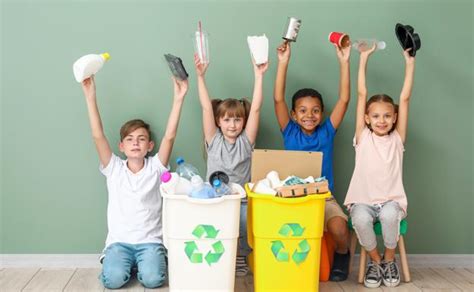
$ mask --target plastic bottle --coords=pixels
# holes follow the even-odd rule
[[[199,176],[199,172],[198,171],[194,166],[190,164],[185,162],[185,161],[182,157],[178,157],[176,161],[177,165],[176,171],[179,175],[180,176],[185,178],[189,180],[191,180],[193,176],[197,175],[198,176]]]
[[[384,50],[386,46],[386,44],[384,41],[380,41],[373,39],[357,39],[352,45],[353,48],[360,51],[366,51],[372,48],[372,47],[375,42],[376,45],[376,50]]]
[[[213,183],[213,187],[218,197],[226,195],[231,195],[232,193],[232,189],[225,183],[218,179],[214,179]]]
[[[217,179],[226,184],[230,183],[229,182],[229,177],[225,172],[221,171],[216,171],[212,173],[211,173],[209,177],[209,183],[212,184],[215,179]]]
[[[105,53],[101,54],[89,54],[82,57],[77,60],[73,65],[73,70],[76,81],[80,83],[84,80],[97,73],[102,67],[105,63],[110,57],[109,53]]]
[[[190,194],[190,197],[202,199],[208,199],[217,197],[216,191],[208,184],[205,183],[199,175],[194,175],[191,180],[192,190]]]
[[[161,176],[161,179],[163,187],[163,188],[168,194],[172,194],[183,195],[183,194],[188,195],[190,194],[192,190],[192,186],[190,181],[184,178],[180,177],[177,173],[165,171]]]

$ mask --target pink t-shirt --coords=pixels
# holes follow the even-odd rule
[[[369,129],[365,127],[360,136],[358,145],[354,137],[354,145],[356,153],[355,160],[355,168],[353,174],[345,200],[344,205],[347,206],[354,203],[375,204],[383,203],[390,200],[398,202],[400,206],[406,213],[407,207],[407,200],[402,181],[403,158],[404,146],[399,133],[395,130],[388,135],[382,136],[378,136]]]

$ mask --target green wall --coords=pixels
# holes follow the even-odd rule
[[[422,38],[422,47],[418,55],[405,156],[404,181],[409,203],[409,230],[407,246],[409,253],[465,254],[473,252],[473,58],[473,3],[468,1],[198,1],[57,1],[2,1],[1,20],[1,239],[0,253],[99,253],[103,247],[106,233],[106,208],[107,200],[105,180],[98,170],[98,159],[91,137],[84,98],[80,86],[73,78],[72,65],[77,58],[88,53],[109,51],[112,59],[97,76],[98,100],[106,133],[116,151],[121,123],[138,116],[150,122],[158,137],[163,133],[172,99],[172,86],[169,72],[162,55],[169,52],[181,56],[190,74],[190,89],[185,102],[173,157],[184,156],[204,172],[200,107],[198,102],[191,36],[199,19],[210,34],[211,65],[207,75],[209,89],[213,97],[239,97],[252,95],[253,75],[245,36],[266,33],[270,40],[270,68],[265,77],[265,97],[257,148],[282,149],[282,141],[273,111],[272,94],[277,62],[275,50],[281,39],[287,16],[297,16],[303,20],[301,32],[292,50],[292,61],[288,73],[287,96],[302,87],[315,87],[322,93],[329,110],[334,106],[338,91],[338,65],[334,50],[327,40],[329,31],[346,31],[353,37],[375,37],[387,41],[387,49],[375,53],[369,64],[368,75],[369,93],[384,92],[398,99],[403,80],[404,60],[393,31],[397,22],[413,25]],[[347,115],[336,137],[335,161],[336,197],[343,201],[354,166],[353,135],[358,54],[353,51],[351,59],[352,99]]]

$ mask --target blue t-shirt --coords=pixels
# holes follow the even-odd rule
[[[336,131],[328,117],[323,123],[317,126],[314,132],[310,135],[305,134],[297,123],[290,119],[290,120],[285,129],[283,129],[282,133],[284,141],[284,146],[286,150],[310,151],[319,152],[323,152],[322,172],[322,176],[325,176],[328,181],[330,190],[333,191],[334,187],[333,170],[333,151],[334,139]]]

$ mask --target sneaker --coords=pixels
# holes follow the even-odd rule
[[[390,287],[395,287],[399,285],[400,281],[400,275],[398,266],[395,261],[385,262],[386,261],[382,262],[383,272],[383,282],[385,286]]]
[[[348,277],[349,266],[350,258],[350,253],[349,250],[346,254],[342,254],[335,252],[334,255],[333,265],[331,271],[329,278],[330,281],[334,281],[336,282],[341,281],[345,281]]]
[[[236,276],[241,277],[243,277],[247,275],[249,271],[249,268],[246,262],[246,257],[244,256],[237,256],[236,263]]]
[[[383,276],[382,278],[383,271],[381,266],[375,262],[371,261],[368,264],[366,272],[364,279],[364,283],[365,287],[372,288],[377,288],[381,286]]]

